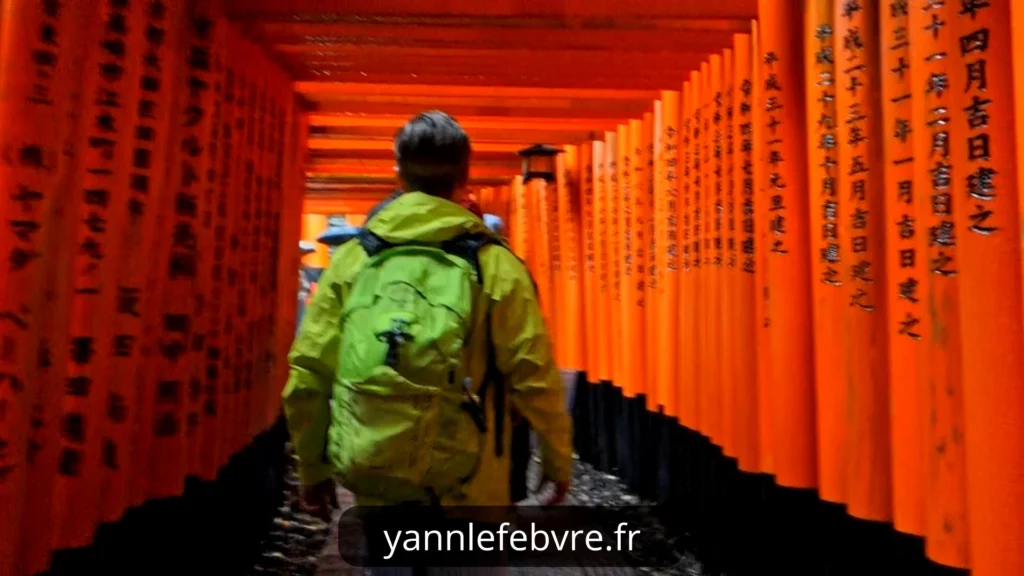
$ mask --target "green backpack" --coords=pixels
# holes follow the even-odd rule
[[[504,415],[504,385],[494,362],[489,309],[484,311],[488,360],[484,382],[473,382],[466,372],[467,346],[477,319],[474,302],[480,301],[483,280],[477,255],[485,245],[502,243],[484,234],[468,234],[438,245],[413,243],[391,244],[364,228],[358,239],[368,258],[355,277],[342,311],[338,372],[332,400],[333,422],[330,441],[336,458],[334,466],[344,486],[357,495],[395,502],[428,500],[435,502],[456,492],[476,474],[483,452],[487,426],[484,409],[488,388],[494,387],[495,414]],[[504,418],[496,418],[495,452],[501,456],[501,428]]]

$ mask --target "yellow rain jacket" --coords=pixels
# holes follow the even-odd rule
[[[506,248],[492,245],[480,249],[479,260],[484,277],[483,293],[492,300],[492,329],[497,368],[504,374],[507,397],[503,439],[505,448],[500,458],[491,450],[484,450],[478,473],[465,487],[462,495],[442,500],[442,505],[503,506],[510,504],[510,467],[511,423],[508,409],[514,406],[530,423],[540,439],[544,472],[555,481],[568,481],[571,475],[572,451],[571,424],[563,400],[563,385],[553,358],[552,347],[531,279],[524,264]],[[285,415],[299,461],[299,474],[303,485],[310,485],[334,476],[333,456],[328,449],[328,427],[338,425],[329,407],[337,370],[342,305],[354,279],[367,257],[357,240],[340,246],[320,279],[289,356],[290,375],[282,395]],[[465,233],[482,233],[497,238],[478,217],[453,202],[418,192],[409,192],[396,197],[369,221],[366,228],[394,245],[410,241],[440,243]],[[484,376],[487,356],[483,330],[473,330],[469,371],[478,383]],[[489,401],[485,406],[488,425],[484,446],[494,446],[494,404]],[[356,494],[359,505],[384,503],[368,502]]]

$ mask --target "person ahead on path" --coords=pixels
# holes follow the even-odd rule
[[[510,414],[514,408],[531,422],[540,440],[543,483],[556,486],[549,505],[565,499],[571,478],[572,446],[570,419],[563,402],[563,388],[531,278],[523,262],[476,216],[452,200],[468,181],[470,145],[463,128],[442,112],[429,112],[411,119],[398,134],[395,147],[401,189],[370,213],[358,240],[343,245],[324,272],[289,355],[290,375],[281,399],[298,460],[303,503],[313,514],[327,515],[336,477],[354,494],[358,505],[421,503],[439,505],[510,505]]]

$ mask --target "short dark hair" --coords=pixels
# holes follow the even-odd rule
[[[469,137],[459,124],[447,114],[437,110],[421,113],[407,122],[397,135],[395,141],[395,151],[400,176],[411,190],[447,198],[468,181],[471,147]]]

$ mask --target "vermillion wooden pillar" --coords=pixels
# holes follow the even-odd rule
[[[597,272],[597,294],[596,298],[598,305],[596,312],[599,332],[595,337],[595,348],[598,357],[597,362],[598,378],[603,381],[613,381],[614,353],[613,346],[615,342],[613,302],[614,285],[612,257],[613,253],[613,241],[611,232],[612,220],[610,216],[611,199],[610,182],[607,166],[610,151],[614,143],[610,144],[606,133],[606,141],[594,143],[592,164],[594,168],[593,179],[595,202],[595,249]]]
[[[647,333],[649,226],[650,193],[646,150],[651,140],[651,118],[648,112],[642,120],[630,121],[631,201],[629,237],[632,245],[632,256],[628,265],[630,269],[631,319],[629,336],[634,350],[632,375],[634,395],[644,394],[649,410],[649,383],[648,376],[652,371],[648,363],[647,351],[649,344]]]
[[[736,457],[734,421],[736,417],[736,370],[739,359],[735,356],[736,330],[736,304],[733,298],[737,267],[735,212],[735,186],[733,167],[735,161],[734,112],[735,89],[734,82],[734,54],[732,49],[726,49],[723,53],[723,69],[719,144],[721,160],[717,168],[720,172],[716,224],[718,234],[720,274],[721,278],[719,292],[721,327],[719,333],[721,384],[720,435],[725,456]]]
[[[547,326],[551,327],[553,344],[558,345],[557,328],[553,320],[554,309],[551,267],[551,239],[554,221],[558,213],[554,209],[555,195],[554,184],[549,185],[542,179],[532,179],[527,184],[530,206],[530,219],[537,224],[530,239],[531,244],[530,257],[534,263],[535,278],[540,292],[541,307]]]
[[[622,206],[619,169],[623,154],[623,148],[626,132],[624,126],[619,125],[616,131],[606,133],[605,146],[605,188],[607,217],[609,277],[611,342],[609,352],[611,379],[617,387],[624,390],[626,385],[624,367],[627,355],[624,344],[622,310],[622,220],[621,216]]]
[[[1019,144],[1010,118],[1014,115],[1013,69],[1011,35],[1024,33],[1011,27],[1011,2],[964,1],[950,16],[951,32],[957,39],[950,92],[955,104],[951,109],[952,123],[962,139],[953,145],[953,156],[957,164],[951,193],[963,210],[953,209],[959,235],[960,307],[963,349],[964,424],[966,428],[968,516],[970,520],[971,569],[978,576],[1024,573],[1024,462],[1024,338],[1021,293],[1021,218],[1018,204],[1016,149]]]
[[[733,191],[735,207],[732,218],[735,229],[736,275],[733,286],[734,326],[733,336],[735,361],[734,374],[735,381],[733,425],[734,429],[735,453],[740,471],[758,473],[758,385],[756,336],[758,328],[758,320],[755,309],[756,289],[755,235],[756,225],[754,207],[754,89],[752,77],[752,44],[750,35],[740,33],[734,37],[734,81],[733,96],[734,132]]]
[[[645,342],[644,351],[644,358],[646,381],[646,404],[649,411],[657,413],[661,402],[659,395],[658,380],[660,369],[658,333],[658,318],[660,309],[661,289],[659,282],[660,272],[658,266],[658,232],[661,227],[661,208],[659,200],[663,195],[661,181],[657,176],[657,165],[655,161],[655,145],[660,136],[661,102],[654,101],[654,112],[645,114],[643,125],[643,144],[641,152],[643,167],[641,175],[644,181],[645,193],[644,204],[645,222],[643,242],[645,289],[645,294],[643,299],[645,316],[644,331]]]
[[[844,356],[846,349],[843,324],[846,302],[842,288],[846,282],[841,255],[845,252],[840,237],[840,205],[849,202],[846,192],[841,194],[839,180],[837,125],[843,122],[836,115],[836,94],[842,88],[837,80],[834,17],[835,0],[816,0],[808,3],[804,16],[804,35],[805,88],[807,107],[807,134],[810,211],[810,224],[814,334],[815,395],[817,406],[817,424],[819,492],[823,500],[840,503],[846,499],[848,425],[845,407],[846,374]]]
[[[645,339],[644,299],[646,291],[646,280],[644,234],[646,223],[646,190],[643,174],[643,121],[631,120],[627,128],[623,155],[624,161],[620,167],[620,189],[622,193],[623,210],[621,214],[623,231],[623,243],[622,312],[627,358],[625,368],[627,382],[626,393],[631,398],[646,392]]]
[[[708,136],[710,123],[706,120],[708,116],[710,85],[708,78],[708,63],[701,63],[700,70],[692,80],[695,87],[693,110],[693,137],[695,154],[693,160],[693,208],[692,212],[693,232],[693,372],[693,429],[706,436],[708,418],[705,412],[708,405],[708,312],[708,251],[706,247],[708,226],[708,168],[711,164]]]
[[[848,436],[846,502],[851,516],[884,522],[891,519],[891,495],[888,368],[887,296],[884,291],[887,281],[884,258],[885,234],[884,148],[878,144],[882,139],[882,111],[880,93],[878,2],[865,2],[857,5],[837,3],[835,7],[836,52],[844,64],[837,69],[836,112],[839,119],[837,137],[842,146],[838,147],[840,236],[846,236],[840,244],[845,248],[841,263],[844,286],[846,351],[840,371],[848,380],[845,403],[848,407],[845,425]]]
[[[621,384],[624,396],[631,398],[635,396],[633,370],[635,366],[636,345],[630,338],[636,331],[636,319],[632,315],[634,310],[632,298],[634,294],[632,285],[633,242],[631,229],[634,202],[632,192],[633,188],[631,142],[631,130],[629,124],[618,126],[616,167],[617,177],[617,212],[617,256],[619,297],[618,302],[618,321],[621,346],[618,348],[622,357],[619,366],[618,380]]]
[[[515,176],[512,187],[512,216],[511,245],[518,255],[529,263],[529,252],[528,245],[529,225],[528,202],[526,189],[521,176]]]
[[[59,413],[65,370],[67,290],[55,290],[50,299],[45,297],[44,283],[68,278],[69,266],[61,267],[53,260],[69,258],[69,251],[60,249],[60,239],[68,236],[57,208],[72,199],[63,192],[69,188],[74,160],[63,156],[60,151],[74,146],[80,110],[73,99],[81,90],[82,51],[76,49],[84,32],[78,22],[84,11],[72,6],[59,9],[36,2],[8,0],[0,25],[0,89],[4,94],[0,114],[3,124],[0,139],[10,155],[0,167],[0,179],[6,192],[0,200],[0,212],[9,220],[0,238],[0,251],[9,263],[0,282],[0,421],[0,503],[0,573],[13,573],[23,567],[45,567],[45,557],[51,545],[51,494],[39,488],[52,488],[61,432]]]
[[[658,266],[660,293],[657,346],[660,359],[657,383],[659,400],[666,414],[674,418],[679,417],[678,394],[680,382],[679,357],[680,300],[682,296],[679,289],[681,270],[682,225],[679,217],[684,184],[680,162],[679,146],[681,125],[680,92],[662,91],[662,123],[660,141],[656,158],[659,167],[660,187],[662,197],[660,234],[657,248],[660,262]]]
[[[137,91],[143,61],[126,57],[125,53],[108,49],[116,44],[141,45],[144,41],[140,30],[127,30],[126,22],[135,20],[130,12],[143,10],[142,6],[104,6],[101,18],[105,25],[86,35],[86,71],[83,78],[85,94],[103,92],[108,98],[85,100],[82,122],[87,122],[74,147],[82,153],[71,188],[86,191],[71,202],[75,245],[70,310],[69,347],[55,355],[55,361],[66,362],[68,382],[76,383],[65,394],[60,417],[62,444],[58,459],[59,475],[53,492],[53,544],[59,548],[87,546],[100,520],[102,469],[116,462],[118,445],[104,442],[104,426],[111,396],[117,399],[119,390],[111,386],[110,370],[114,356],[133,344],[117,340],[111,318],[118,308],[116,272],[123,258],[123,237],[119,236],[129,216],[123,209],[129,202],[129,167],[133,158],[131,125],[136,121],[122,101],[132,102]],[[176,32],[170,29],[168,42],[174,51]],[[176,20],[173,9],[168,16],[172,26]]]
[[[723,59],[721,54],[711,54],[705,80],[708,90],[704,120],[705,139],[707,148],[704,188],[704,248],[705,257],[703,262],[706,286],[704,315],[706,344],[703,362],[705,369],[702,391],[701,419],[703,431],[717,446],[723,446],[721,433],[722,421],[722,302],[722,230],[721,207],[722,198],[723,136],[722,125],[724,121],[723,94]]]
[[[914,234],[923,235],[928,247],[920,254],[915,246],[902,249],[900,259],[903,274],[894,278],[905,283],[902,294],[922,300],[926,311],[919,324],[904,316],[900,335],[906,337],[923,336],[925,347],[922,375],[928,391],[925,401],[928,416],[927,455],[927,556],[940,563],[960,567],[969,566],[968,536],[969,530],[966,513],[965,463],[959,291],[956,284],[962,279],[959,269],[963,260],[955,240],[959,237],[954,212],[965,206],[953,196],[953,182],[963,169],[956,166],[952,146],[962,146],[962,133],[950,121],[954,102],[949,75],[956,66],[957,42],[954,32],[946,25],[956,15],[952,4],[941,5],[921,0],[909,5],[911,95],[913,104],[912,133],[915,160],[913,185],[903,196],[917,205],[917,221],[909,225]],[[920,283],[921,295],[916,295],[913,271],[922,266]]]
[[[577,179],[580,187],[582,260],[581,264],[582,282],[582,311],[580,320],[584,368],[589,383],[598,383],[601,379],[599,364],[599,338],[607,337],[601,330],[599,294],[599,274],[598,236],[601,232],[597,226],[599,198],[595,186],[595,159],[597,155],[598,142],[587,142],[579,147],[579,158]]]
[[[559,172],[558,195],[560,250],[563,289],[560,328],[563,333],[564,352],[563,367],[572,370],[584,370],[584,334],[582,330],[583,280],[580,267],[581,251],[581,221],[585,214],[585,208],[582,204],[578,168],[580,152],[585,146],[566,146],[564,154],[559,156],[558,161]]]
[[[680,212],[682,260],[681,264],[679,330],[679,390],[677,403],[680,423],[692,430],[696,430],[696,385],[697,371],[695,353],[697,335],[695,330],[697,254],[694,211],[698,186],[699,161],[697,119],[697,99],[699,94],[697,74],[691,72],[690,79],[684,83],[682,106],[682,175],[683,181],[682,200],[679,207]]]
[[[751,25],[752,31],[752,64],[751,68],[753,113],[753,136],[754,209],[755,293],[757,372],[758,450],[760,471],[767,474],[775,474],[776,464],[772,424],[772,406],[774,390],[772,384],[772,359],[771,346],[772,324],[769,317],[770,288],[768,271],[769,240],[767,190],[766,138],[765,111],[762,99],[763,89],[761,24],[755,20]]]
[[[816,485],[816,441],[813,396],[813,376],[810,308],[806,305],[810,297],[810,270],[805,132],[805,112],[803,91],[802,45],[799,20],[791,17],[802,9],[802,3],[791,0],[784,2],[760,1],[760,60],[765,147],[767,170],[765,190],[768,201],[769,225],[767,272],[771,293],[768,306],[771,328],[773,437],[775,441],[776,477],[779,485],[809,489]]]
[[[914,140],[911,133],[914,104],[912,76],[909,70],[913,63],[910,47],[909,11],[897,7],[883,11],[881,19],[883,119],[881,136],[884,144],[886,203],[886,235],[885,256],[888,281],[885,290],[889,308],[888,328],[892,461],[893,521],[895,529],[921,536],[925,535],[925,417],[924,402],[927,392],[922,375],[924,347],[922,321],[926,321],[920,286],[925,274],[923,258],[902,262],[900,255],[905,250],[913,250],[915,254],[925,254],[925,235],[918,221],[923,193],[913,194],[915,164],[927,160],[914,158]]]

